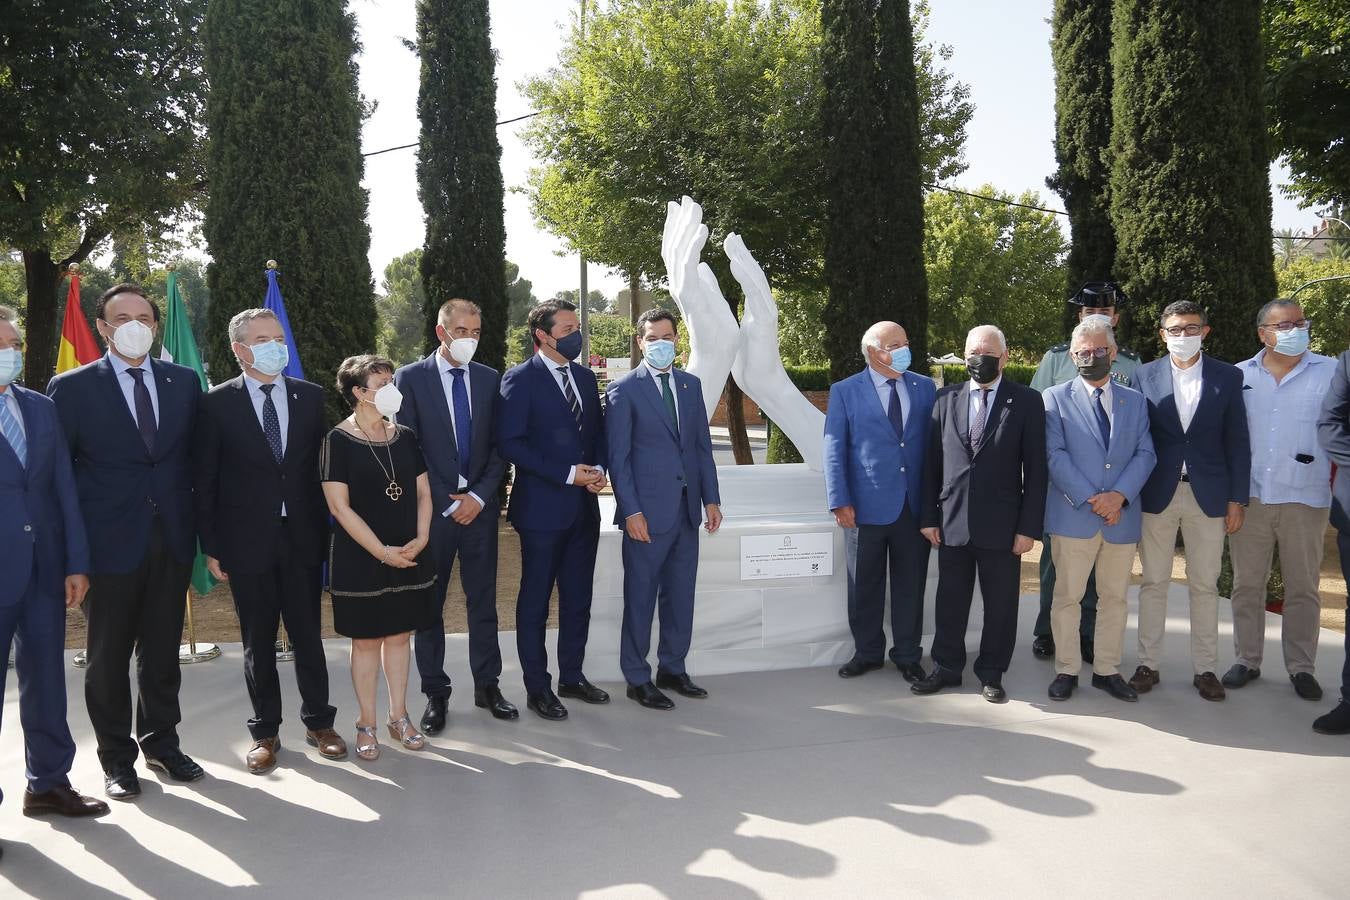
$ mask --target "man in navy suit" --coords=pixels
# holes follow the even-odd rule
[[[1057,576],[1051,614],[1057,673],[1048,690],[1052,700],[1066,700],[1073,694],[1084,659],[1079,641],[1083,591],[1095,570],[1098,596],[1093,637],[1092,685],[1126,702],[1137,701],[1137,694],[1119,674],[1128,608],[1126,596],[1142,520],[1138,497],[1155,463],[1146,402],[1141,394],[1113,381],[1112,370],[1118,350],[1109,317],[1091,316],[1084,318],[1072,333],[1069,356],[1076,366],[1079,377],[1047,389],[1043,395],[1046,412],[1048,465],[1051,487],[1047,499],[1045,529]]]
[[[1317,423],[1319,444],[1337,466],[1333,484],[1330,522],[1337,530],[1337,543],[1343,575],[1350,581],[1350,349],[1341,353],[1336,362],[1332,381],[1326,393]],[[1345,644],[1346,654],[1341,676],[1340,702],[1330,711],[1314,720],[1312,728],[1322,734],[1350,734],[1350,630],[1346,631]]]
[[[1249,496],[1251,456],[1241,371],[1200,351],[1203,340],[1210,330],[1203,307],[1192,301],[1177,301],[1163,308],[1160,333],[1169,356],[1144,365],[1135,373],[1134,384],[1147,398],[1152,438],[1158,461],[1141,494],[1143,521],[1139,553],[1143,577],[1139,594],[1138,666],[1129,683],[1139,693],[1158,685],[1169,589],[1178,529],[1183,536],[1190,611],[1190,638],[1195,687],[1203,699],[1224,700],[1225,690],[1217,676],[1218,584],[1225,536],[1236,532],[1242,525]]]
[[[1015,644],[1021,557],[1042,533],[1047,485],[1045,411],[1040,395],[1033,389],[1001,377],[1009,355],[1005,337],[996,327],[985,325],[970,330],[965,343],[966,365],[971,381],[944,387],[936,396],[925,459],[924,501],[920,516],[921,531],[938,550],[939,571],[931,674],[910,686],[915,694],[930,694],[961,683],[966,659],[965,636],[975,583],[978,577],[984,606],[984,620],[979,654],[973,666],[985,699],[993,703],[1007,702],[1001,676],[1008,669]]]
[[[25,815],[89,816],[108,812],[104,802],[78,794],[67,778],[77,750],[68,727],[64,669],[65,608],[80,603],[88,589],[89,553],[64,437],[51,400],[14,383],[22,369],[23,338],[13,310],[0,306],[0,559],[5,560],[0,585],[0,656],[7,656],[12,641],[17,645],[16,664],[19,681],[19,705],[26,750],[27,786],[22,807]],[[0,667],[0,695],[8,671]]]
[[[178,736],[180,671],[178,657],[188,584],[197,544],[193,507],[191,449],[201,390],[198,374],[185,367],[149,357],[160,315],[139,286],[119,283],[98,300],[96,328],[110,347],[104,359],[56,376],[48,386],[67,438],[91,552],[91,588],[82,606],[88,623],[86,701],[110,798],[128,801],[141,793],[133,765],[140,749],[148,766],[176,781],[196,781],[205,772],[180,749]],[[138,701],[134,722],[128,671],[134,651],[137,662]]]
[[[437,617],[433,626],[416,631],[415,648],[422,692],[429,698],[420,726],[429,735],[444,730],[452,682],[444,670],[445,642],[443,610],[453,564],[458,557],[461,584],[466,598],[475,705],[502,720],[518,719],[517,708],[504,698],[498,684],[502,666],[496,603],[499,503],[499,488],[506,467],[496,449],[494,424],[500,389],[499,372],[472,360],[481,334],[481,309],[465,299],[452,299],[440,307],[436,332],[440,344],[431,356],[397,370],[394,380],[404,397],[398,421],[416,431],[429,470],[434,502],[431,542],[437,561]]]
[[[664,687],[690,698],[707,697],[707,692],[692,681],[684,665],[691,641],[699,549],[698,529],[706,512],[708,534],[716,533],[722,521],[716,469],[700,382],[696,377],[673,367],[677,337],[674,315],[656,308],[639,316],[637,337],[646,359],[634,371],[608,385],[606,406],[608,457],[616,501],[616,524],[623,525],[624,611],[619,660],[627,683],[627,695],[649,709],[672,709],[674,704],[660,689]],[[652,621],[659,601],[660,615],[657,674],[653,684],[648,658]]]
[[[517,602],[517,643],[529,708],[542,717],[554,721],[565,719],[568,712],[552,689],[545,640],[550,596],[556,582],[559,598],[559,631],[558,636],[559,694],[591,703],[608,703],[609,695],[586,680],[583,671],[600,522],[597,495],[607,483],[604,420],[596,379],[591,370],[572,361],[581,353],[582,337],[574,304],[550,299],[531,310],[527,323],[536,352],[531,359],[509,370],[501,380],[501,399],[496,418],[498,453],[516,468],[507,517],[521,538],[522,573]]]
[[[898,323],[885,321],[871,325],[861,340],[867,369],[831,386],[824,441],[825,476],[828,504],[840,528],[856,529],[855,591],[850,594],[849,621],[855,644],[853,657],[838,670],[840,677],[851,678],[882,667],[886,649],[883,623],[888,573],[893,644],[890,657],[907,683],[923,680],[921,639],[924,595],[931,544],[919,532],[918,512],[922,505],[924,455],[936,390],[932,379],[909,370],[911,359],[907,333]]]

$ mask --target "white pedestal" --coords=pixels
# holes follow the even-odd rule
[[[844,534],[827,509],[823,474],[799,465],[718,466],[724,521],[717,535],[700,532],[700,555],[692,645],[687,668],[695,676],[840,664],[852,656],[853,645],[847,618],[847,576]],[[614,500],[601,498],[602,527],[596,566],[586,673],[595,680],[622,680],[618,657],[623,604],[622,533],[613,523]],[[740,574],[740,540],[741,536],[820,531],[834,536],[834,568],[830,576],[741,581]],[[925,635],[932,632],[932,607],[937,569],[933,553],[925,593]],[[654,628],[651,658],[654,667],[656,641]],[[978,606],[971,617],[978,622]]]

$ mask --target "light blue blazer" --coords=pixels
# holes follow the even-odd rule
[[[1116,383],[1111,388],[1113,422],[1109,450],[1103,444],[1089,390],[1079,377],[1048,389],[1042,394],[1046,410],[1046,433],[1050,483],[1046,502],[1045,531],[1050,534],[1076,538],[1092,538],[1100,531],[1107,542],[1121,544],[1140,541],[1143,509],[1138,497],[1157,460],[1150,434],[1147,402],[1141,393]],[[1112,490],[1122,493],[1127,501],[1117,525],[1106,526],[1103,519],[1092,511],[1087,499],[1096,494]]]

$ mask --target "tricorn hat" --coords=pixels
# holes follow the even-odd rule
[[[1069,299],[1070,303],[1080,306],[1091,308],[1112,307],[1119,308],[1125,306],[1128,302],[1128,297],[1120,286],[1112,281],[1090,281],[1083,284],[1077,292]]]

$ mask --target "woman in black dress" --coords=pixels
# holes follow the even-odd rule
[[[380,754],[376,730],[376,699],[379,671],[383,668],[389,699],[388,731],[407,749],[422,750],[426,739],[411,725],[406,706],[411,633],[433,622],[435,565],[427,548],[432,510],[431,493],[424,460],[413,431],[390,422],[402,399],[392,381],[395,366],[388,360],[371,354],[346,358],[337,372],[337,389],[353,404],[353,415],[328,432],[322,449],[321,476],[329,509],[336,521],[329,554],[329,574],[336,632],[352,639],[350,666],[360,713],[356,753],[360,759],[373,760]]]

